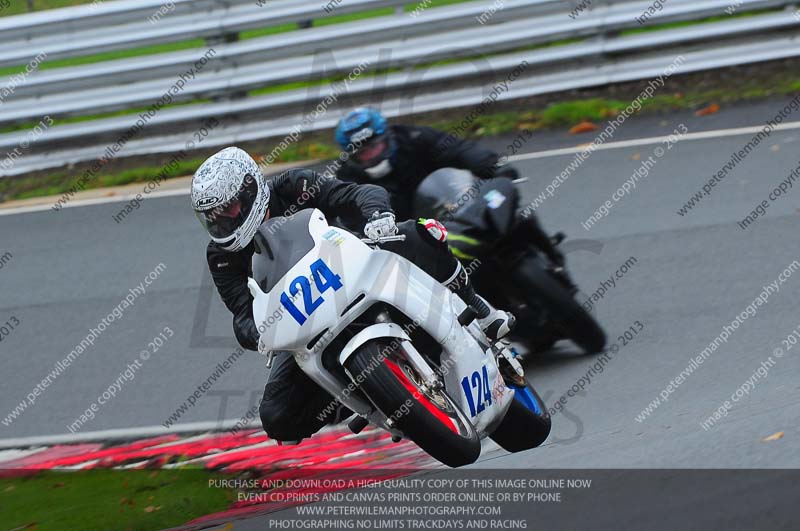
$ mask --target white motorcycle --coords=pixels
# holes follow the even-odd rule
[[[289,351],[304,373],[357,415],[348,425],[358,434],[369,422],[390,432],[396,442],[406,436],[440,462],[455,468],[475,461],[480,453],[482,438],[490,437],[507,451],[516,452],[539,446],[550,434],[550,419],[543,401],[524,380],[522,368],[506,344],[488,341],[475,319],[475,313],[460,298],[409,261],[396,254],[376,248],[381,242],[361,239],[343,229],[329,225],[320,210],[308,209],[288,217],[272,218],[262,225],[254,240],[253,275],[247,282],[254,298],[253,311],[260,333],[259,350],[268,356],[267,367],[276,351]],[[404,236],[393,236],[381,241],[395,240]]]

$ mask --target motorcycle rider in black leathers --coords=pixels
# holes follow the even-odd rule
[[[386,191],[379,186],[347,183],[333,177],[328,178],[306,169],[289,170],[267,181],[263,176],[257,163],[244,151],[231,146],[213,155],[200,166],[193,177],[191,194],[192,208],[211,238],[206,254],[212,278],[223,301],[233,315],[233,330],[238,341],[245,349],[258,350],[259,332],[253,316],[251,295],[247,285],[254,248],[253,239],[260,225],[271,217],[289,215],[304,208],[318,208],[329,218],[339,217],[350,226],[360,226],[367,237],[374,240],[399,233],[405,236],[405,240],[382,243],[383,248],[407,258],[457,294],[476,311],[479,323],[490,338],[498,339],[508,333],[513,326],[514,319],[511,314],[495,309],[473,291],[466,271],[449,251],[446,241],[447,230],[434,220],[397,222]],[[288,353],[276,353],[260,406],[261,425],[270,437],[279,441],[296,442],[315,433],[325,424],[340,420],[343,408],[322,416],[334,399],[306,375]]]
[[[335,133],[337,142],[345,152],[355,151],[337,172],[337,177],[343,180],[363,184],[378,184],[389,191],[395,213],[403,220],[414,216],[412,207],[417,187],[430,174],[439,169],[448,167],[468,170],[478,177],[485,179],[499,177],[518,178],[517,170],[509,166],[498,166],[499,155],[475,142],[461,139],[431,128],[401,125],[388,125],[382,114],[373,108],[362,107],[352,111],[340,120]],[[525,217],[518,217],[522,234],[557,265],[564,267],[564,257],[541,227],[535,214]]]

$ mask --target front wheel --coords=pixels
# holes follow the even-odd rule
[[[528,386],[520,387],[512,386],[515,396],[507,412],[499,426],[492,433],[489,437],[508,452],[519,452],[540,446],[547,438],[551,430],[551,419],[544,403],[536,392]]]
[[[358,387],[378,409],[393,421],[395,426],[427,453],[449,467],[457,467],[472,463],[479,457],[481,447],[480,440],[473,426],[443,389],[425,392],[421,390],[422,379],[408,362],[400,356],[398,350],[385,341],[375,340],[366,343],[356,350],[344,365],[354,383],[362,380]]]
[[[571,295],[566,288],[559,283],[546,271],[541,267],[535,256],[529,256],[521,260],[513,272],[513,278],[521,296],[527,301],[536,300],[544,307],[549,319],[560,334],[574,342],[588,353],[592,354],[601,352],[605,346],[606,340],[605,333],[597,322]]]

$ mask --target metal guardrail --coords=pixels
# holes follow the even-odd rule
[[[565,61],[584,60],[597,55],[622,53],[660,46],[669,46],[705,39],[711,36],[718,38],[743,34],[742,21],[732,20],[663,31],[655,39],[649,34],[632,35],[591,42],[574,44],[498,56],[488,58],[485,69],[500,71],[509,69],[524,60],[536,66],[544,66]],[[254,97],[236,101],[198,105],[174,110],[166,109],[154,118],[150,124],[176,122],[212,115],[217,116],[273,110],[304,104],[307,96],[307,90],[285,92],[278,96]],[[389,48],[367,52],[349,50],[329,56],[335,66],[332,70],[345,73],[366,59],[377,64],[379,55],[388,50],[394,53],[389,57],[396,66],[420,58],[413,55],[413,50],[424,50],[426,60],[434,60],[453,56],[449,48],[434,49],[434,39],[424,38],[403,50]],[[481,74],[481,65],[469,61],[425,70],[425,81],[431,84],[435,81],[460,80]],[[290,68],[272,69],[272,63],[258,64],[265,71],[256,84],[300,79],[312,70],[313,61],[299,61]],[[530,42],[542,29],[532,28],[527,20],[497,27],[499,35],[494,44],[510,44]],[[796,21],[781,13],[748,18],[746,30],[753,32],[779,29],[794,26]],[[130,118],[122,117],[94,122],[71,129],[70,135],[86,135],[129,128]],[[382,83],[382,90],[406,88],[416,84],[412,76],[405,73],[386,76]],[[356,81],[347,92],[352,95],[364,95],[373,89],[372,80]],[[464,49],[478,49],[486,35],[480,32],[472,41],[462,32],[460,41]],[[34,102],[26,118],[35,118],[44,114],[54,114],[54,109],[40,106]],[[136,93],[137,102],[149,102],[154,95]],[[13,105],[5,109],[4,120],[12,116]],[[331,91],[329,87],[320,97],[326,97]],[[95,106],[99,103],[92,99],[87,105]],[[508,31],[515,26],[521,26],[517,32]],[[82,93],[87,99],[93,95]]]
[[[608,62],[595,66],[574,68],[564,72],[539,75],[520,79],[511,84],[509,92],[499,95],[499,102],[555,92],[656,77],[676,58],[671,51],[642,59]],[[674,74],[680,74],[754,62],[777,60],[797,56],[800,37],[792,36],[692,51],[680,51],[686,58]],[[421,94],[411,101],[403,96],[382,100],[381,111],[390,118],[426,112],[477,105],[484,101],[495,84],[487,83],[446,91]],[[292,113],[275,117],[230,122],[218,128],[202,143],[205,149],[272,138],[282,138],[291,134],[304,117],[304,113]],[[82,147],[58,151],[59,163],[55,164],[47,157],[26,157],[20,160],[9,174],[21,174],[100,158],[106,148],[106,143]],[[186,149],[186,143],[192,139],[192,126],[184,132],[158,135],[128,142],[123,156],[136,156],[175,152]],[[314,123],[313,130],[331,129],[336,125],[342,109],[334,108]]]
[[[511,12],[482,26],[473,17],[495,3],[483,1],[429,9],[416,20],[406,14],[360,22],[371,43],[377,28],[390,21],[397,32],[409,20],[424,27],[412,37],[382,42],[383,51],[370,46],[341,47],[332,39],[326,74],[349,72],[359,61],[370,60],[370,68],[388,69],[449,59],[453,63],[390,73],[376,78],[362,77],[347,87],[348,102],[378,103],[390,117],[478,104],[491,88],[492,74],[505,73],[526,60],[526,72],[500,100],[656,76],[679,53],[688,57],[677,73],[799,56],[799,20],[786,10],[643,33],[618,35],[623,30],[640,26],[635,20],[652,3],[645,1],[625,1],[597,6],[573,19],[567,16],[574,3],[549,0],[506,0]],[[327,85],[317,90],[292,90],[269,95],[165,108],[156,114],[138,138],[127,143],[119,156],[180,151],[200,122],[213,115],[223,122],[203,143],[204,148],[285,135],[293,131],[309,108],[334,93]],[[45,91],[37,99],[21,91],[24,97],[3,104],[1,121],[65,112],[130,106],[151,102],[174,80],[175,73],[163,80],[162,65],[181,65],[181,53],[107,63],[120,71],[146,71],[152,78],[136,84],[67,91],[60,95]],[[185,90],[186,97],[206,97],[210,94],[239,94],[248,89],[319,76],[312,68],[321,56],[305,55],[259,59],[260,39],[215,47],[228,59],[216,62],[215,72],[201,73]],[[11,175],[98,159],[109,141],[131,127],[136,116],[121,116],[53,127],[3,175]],[[722,13],[731,4],[726,0],[672,0],[651,18],[651,23],[700,19]],[[306,130],[329,129],[348,105],[340,102],[330,108]],[[790,1],[744,0],[737,11],[752,11],[793,5]],[[106,80],[101,64],[75,68],[82,73],[80,84]],[[0,135],[0,149],[10,150],[21,142],[26,132]],[[521,49],[566,38],[583,37],[583,41],[544,48]],[[341,24],[322,29],[343,39],[354,34]],[[304,30],[285,34],[313,41],[315,30]],[[452,26],[431,36],[431,29],[447,20]],[[518,15],[526,9],[543,11],[525,20]],[[57,86],[53,78],[44,77],[37,87]],[[53,76],[66,76],[69,69],[60,69]],[[252,53],[242,53],[247,45]]]
[[[417,56],[421,45],[428,47],[441,40],[438,35],[442,32],[474,25],[470,33],[484,33],[488,30],[475,23],[475,17],[480,16],[486,8],[486,3],[470,2],[432,10],[423,17],[415,18],[406,15],[378,17],[366,20],[308,29],[226,44],[214,44],[215,53],[210,66],[220,71],[213,76],[225,79],[226,73],[222,70],[234,68],[241,72],[245,67],[269,70],[271,78],[264,83],[302,81],[320,73],[312,69],[315,55],[327,55],[328,51],[353,56],[370,54],[369,44],[384,48],[411,49]],[[120,109],[128,105],[123,98],[139,91],[130,90],[123,94],[108,86],[132,83],[142,84],[148,81],[169,85],[173,76],[191,66],[204,50],[189,50],[93,64],[74,68],[66,68],[43,71],[18,88],[15,94],[16,99],[31,97],[40,98],[49,94],[63,94],[67,91],[84,91],[98,89],[117,93]],[[540,14],[557,3],[553,0],[507,0],[506,7],[492,18],[495,23],[516,20]],[[12,121],[7,107],[0,121]],[[330,43],[336,43],[335,50],[331,50]],[[413,39],[421,36],[420,45]]]
[[[135,47],[176,42],[189,39],[221,37],[246,30],[347,14],[386,7],[395,7],[407,4],[409,0],[344,0],[331,12],[325,11],[322,0],[270,0],[261,5],[254,0],[174,0],[175,7],[154,23],[147,19],[165,4],[162,0],[107,0],[101,4],[74,7],[0,19],[0,66],[23,64],[43,51],[51,59],[93,54]],[[60,12],[70,10],[69,15]]]

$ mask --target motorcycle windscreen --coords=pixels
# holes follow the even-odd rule
[[[415,217],[420,217],[440,219],[450,215],[476,196],[475,177],[468,171],[451,168],[443,168],[433,172],[422,181],[416,190],[413,207]]]
[[[309,231],[309,223],[314,209],[305,209],[291,216],[270,218],[260,226],[254,239],[255,251],[252,260],[252,271],[253,277],[264,292],[268,293],[283,276],[308,253],[314,248],[315,242]]]
[[[450,168],[443,168],[432,173],[418,186],[414,201],[414,217],[431,217],[448,222],[457,222],[470,234],[477,237],[497,237],[507,234],[513,226],[519,202],[519,194],[513,182],[509,178],[478,179],[468,171]]]

